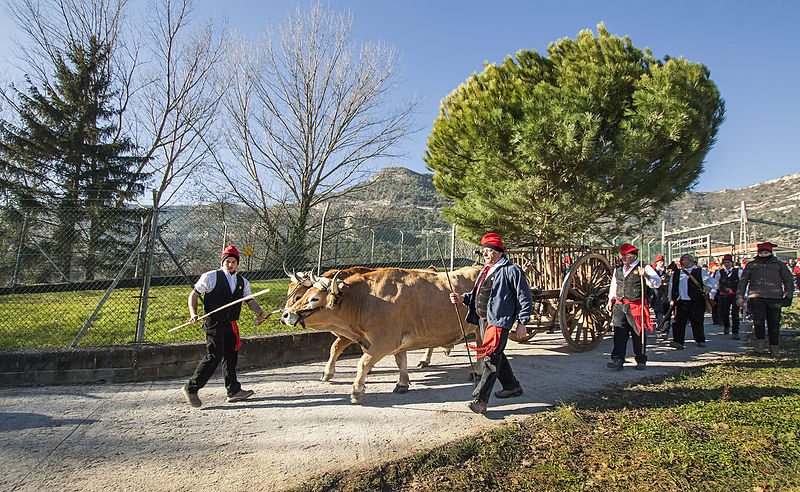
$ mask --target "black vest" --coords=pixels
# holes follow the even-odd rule
[[[624,271],[624,265],[618,266],[616,270],[616,285],[617,289],[616,294],[617,299],[626,299],[630,301],[640,300],[642,296],[642,290],[640,277],[638,274],[639,269],[643,267],[640,262],[625,278]]]
[[[216,283],[214,288],[204,296],[204,312],[209,313],[222,306],[243,297],[244,280],[238,273],[236,276],[236,287],[233,293],[230,292],[230,286],[226,276],[222,270],[216,270]],[[229,322],[238,320],[241,312],[241,302],[235,305],[222,310],[210,316],[212,318],[219,321],[225,321]]]
[[[487,310],[489,298],[491,297],[491,293],[493,281],[498,269],[495,269],[492,273],[485,278],[475,296],[475,307],[478,315],[483,318],[487,318]]]
[[[733,294],[737,292],[739,277],[738,268],[732,268],[730,276],[727,275],[724,269],[719,269],[720,276],[719,289],[719,293],[724,295],[726,294],[730,295],[729,292]]]
[[[687,279],[687,286],[688,294],[691,300],[703,300],[703,291],[691,279]],[[679,283],[681,270],[678,270],[673,273],[672,282],[672,300],[680,300],[679,287]],[[700,268],[696,268],[689,274],[696,279],[701,287],[703,286],[702,273]]]

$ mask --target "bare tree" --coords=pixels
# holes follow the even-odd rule
[[[149,10],[151,17],[147,25],[146,59],[150,60],[151,69],[144,77],[141,105],[137,105],[140,145],[146,158],[138,171],[152,174],[157,203],[164,206],[183,185],[195,169],[205,161],[216,144],[215,121],[220,100],[225,91],[222,80],[215,71],[222,62],[226,47],[225,28],[210,20],[194,31],[190,26],[194,16],[194,0],[154,0]]]
[[[232,162],[218,158],[218,167],[239,200],[259,215],[270,234],[284,235],[283,228],[289,225],[288,247],[302,249],[308,231],[317,225],[310,223],[312,208],[336,197],[362,180],[370,170],[368,166],[381,158],[392,157],[393,146],[410,132],[410,120],[416,104],[413,99],[397,107],[391,107],[390,93],[398,83],[397,56],[393,49],[371,42],[357,47],[351,37],[352,16],[337,14],[315,3],[305,12],[298,7],[280,26],[255,41],[240,40],[227,71],[231,76],[230,88],[224,100],[226,116],[226,139]]]

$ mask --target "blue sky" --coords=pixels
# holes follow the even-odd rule
[[[590,28],[596,33],[596,25],[602,21],[613,35],[629,35],[635,47],[649,48],[658,59],[668,55],[706,64],[726,103],[726,120],[720,128],[716,144],[706,157],[705,169],[694,191],[714,191],[727,188],[737,188],[800,171],[800,159],[795,145],[800,139],[800,83],[800,37],[796,33],[800,10],[800,1],[712,1],[704,0],[663,2],[621,1],[466,1],[406,0],[402,1],[356,0],[329,2],[333,10],[353,13],[355,39],[381,41],[393,46],[402,56],[403,84],[396,95],[403,98],[415,92],[422,99],[415,121],[420,130],[401,146],[406,155],[395,162],[418,172],[428,172],[423,161],[424,151],[441,99],[477,70],[481,72],[483,61],[497,62],[521,49],[533,49],[543,54],[549,42],[565,37],[574,38],[580,30]],[[260,2],[237,0],[218,2],[201,0],[201,15],[228,16],[231,26],[245,33],[253,33],[268,24],[279,23],[298,3],[294,0],[267,0]],[[0,29],[9,25],[3,18]]]

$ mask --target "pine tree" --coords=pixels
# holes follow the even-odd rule
[[[460,226],[462,238],[475,242],[487,231],[499,232],[511,245],[526,242],[574,242],[584,235],[607,238],[651,220],[667,205],[695,184],[724,114],[724,104],[706,66],[677,59],[655,60],[651,53],[634,48],[629,38],[610,35],[601,23],[597,38],[589,30],[579,33],[576,40],[565,38],[548,46],[548,56],[522,50],[499,65],[487,65],[482,73],[474,75],[445,99],[428,142],[425,161],[435,173],[434,184],[443,195],[454,200],[454,206],[445,211],[446,216]]]
[[[12,200],[17,206],[34,204],[47,206],[55,211],[57,223],[53,244],[60,268],[68,274],[73,268],[72,262],[76,245],[80,244],[79,225],[86,224],[86,252],[83,263],[86,279],[93,279],[99,251],[105,246],[112,246],[116,241],[103,235],[122,219],[107,212],[117,209],[128,199],[142,191],[145,176],[132,171],[140,160],[130,139],[122,135],[117,124],[122,110],[114,104],[117,93],[113,89],[108,46],[91,37],[86,46],[72,44],[57,60],[52,85],[45,85],[41,90],[29,81],[28,94],[14,89],[19,102],[17,106],[18,125],[5,120],[0,127],[2,164],[15,183]],[[36,182],[32,187],[29,181],[15,180],[32,176]]]

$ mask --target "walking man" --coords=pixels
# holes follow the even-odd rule
[[[685,333],[687,319],[691,326],[694,339],[698,347],[706,347],[706,341],[703,322],[705,308],[704,294],[709,292],[715,287],[715,281],[705,271],[697,267],[694,258],[691,254],[687,253],[680,257],[680,268],[675,270],[670,280],[670,300],[674,307],[675,317],[673,324],[673,340],[669,345],[678,350],[684,349]]]
[[[522,269],[504,256],[504,247],[500,236],[494,233],[488,233],[481,239],[482,255],[486,265],[480,273],[472,291],[464,294],[450,293],[450,301],[455,304],[464,303],[468,308],[466,322],[479,325],[483,338],[482,345],[476,348],[478,359],[483,359],[482,376],[472,395],[474,399],[467,406],[475,413],[485,413],[495,381],[499,380],[503,389],[494,393],[497,398],[507,398],[522,395],[523,391],[519,382],[515,377],[504,351],[510,330],[516,326],[516,336],[521,337],[525,334],[525,325],[529,322],[532,311],[532,299],[530,287]]]
[[[769,352],[774,357],[779,356],[779,330],[781,318],[781,308],[791,306],[794,290],[792,275],[787,266],[773,255],[773,249],[775,245],[769,242],[757,243],[757,256],[745,266],[741,276],[736,294],[737,306],[743,306],[745,291],[748,292],[747,304],[753,320],[756,352],[763,352],[765,348],[765,320],[769,341]]]
[[[202,403],[197,392],[203,388],[221,362],[228,402],[244,401],[255,393],[251,390],[243,390],[237,378],[236,371],[238,356],[238,350],[241,344],[237,323],[241,309],[241,302],[217,312],[203,320],[203,329],[206,334],[206,355],[199,364],[190,380],[183,388],[185,398],[191,407],[200,407]],[[203,301],[205,313],[209,313],[231,302],[251,295],[250,283],[236,272],[240,257],[237,249],[232,244],[222,252],[222,268],[202,274],[188,298],[188,304],[191,322],[197,322],[198,318],[197,311],[198,299],[201,294],[205,294]],[[256,315],[255,325],[261,324],[266,316],[256,301],[252,299],[245,302]]]
[[[722,261],[723,267],[716,272],[715,277],[718,289],[716,297],[717,303],[717,311],[721,322],[723,326],[723,333],[727,335],[731,331],[732,338],[738,340],[739,338],[739,327],[740,323],[739,312],[740,308],[734,301],[742,271],[734,267],[731,254],[724,254]]]
[[[621,370],[625,361],[628,337],[632,339],[632,344],[636,363],[635,370],[645,370],[647,358],[645,352],[645,329],[652,331],[652,324],[646,299],[642,297],[643,281],[652,289],[657,289],[661,284],[661,279],[657,272],[649,265],[641,266],[638,257],[639,249],[628,243],[621,245],[620,251],[622,264],[614,269],[610,286],[609,295],[608,310],[612,312],[612,325],[614,329],[613,348],[611,355],[611,361],[607,363],[607,367],[614,370]]]

